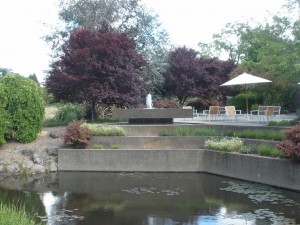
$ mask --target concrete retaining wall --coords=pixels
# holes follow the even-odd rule
[[[153,172],[196,172],[203,171],[201,160],[202,158],[203,151],[199,150],[132,150],[85,150],[63,149],[58,152],[58,169],[64,171],[122,171]]]
[[[230,153],[222,155],[220,152],[207,150],[153,150],[85,150],[61,149],[58,153],[58,169],[62,171],[128,171],[151,172],[204,172],[236,178],[295,190],[300,191],[300,165],[289,160],[264,157],[259,156],[238,154]]]

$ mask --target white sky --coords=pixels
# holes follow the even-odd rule
[[[160,17],[163,27],[169,32],[172,42],[180,47],[184,45],[197,49],[197,42],[210,42],[213,34],[218,32],[223,28],[226,23],[240,20],[244,21],[253,18],[257,21],[261,21],[268,15],[268,11],[275,14],[285,2],[285,0],[141,0],[148,7],[153,9]],[[53,24],[57,17],[57,0],[0,0],[0,27],[1,31],[0,38],[0,67],[9,68],[15,72],[25,76],[35,73],[41,83],[44,79],[46,74],[44,72],[48,67],[51,58],[49,57],[50,49],[40,38],[48,32],[42,22]]]

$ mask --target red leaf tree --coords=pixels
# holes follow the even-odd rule
[[[169,60],[169,66],[164,74],[165,79],[164,90],[167,95],[171,95],[176,96],[181,104],[185,102],[188,97],[198,97],[203,99],[207,99],[215,97],[220,93],[219,85],[229,79],[229,73],[236,67],[232,61],[222,61],[216,58],[212,59],[202,58],[198,58],[198,54],[195,50],[184,47],[179,47],[170,53]]]
[[[132,107],[137,106],[144,91],[145,85],[140,75],[146,63],[142,56],[137,53],[135,42],[125,34],[105,28],[97,31],[93,31],[86,29],[82,29],[72,33],[70,37],[63,46],[61,58],[51,65],[51,69],[49,75],[46,79],[46,86],[49,92],[53,94],[56,101],[85,102],[89,104],[92,110],[92,118],[93,120],[96,104],[110,105],[114,104],[120,107]]]

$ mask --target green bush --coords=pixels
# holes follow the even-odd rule
[[[235,106],[237,110],[238,109],[244,111],[246,111],[246,94],[242,93],[243,94],[238,94],[238,95],[229,99],[228,98],[227,105]],[[249,112],[252,106],[252,105],[260,103],[262,101],[258,96],[257,94],[253,93],[248,93],[248,108]]]
[[[37,225],[37,224],[33,218],[26,214],[26,212],[24,206],[20,207],[21,206],[5,205],[1,202],[0,203],[0,225]]]
[[[92,136],[91,132],[86,128],[81,126],[84,122],[83,120],[80,120],[76,121],[70,122],[68,126],[67,127],[66,132],[64,135],[64,142],[71,145],[75,148],[79,148],[79,149],[83,148],[87,148],[90,144],[90,139],[91,141]]]
[[[56,113],[55,114],[54,119],[60,121],[67,122],[67,123],[75,120],[79,120],[84,118],[85,114],[85,110],[83,105],[79,104],[66,103],[58,107],[58,109]]]
[[[0,142],[1,144],[5,143],[5,140],[12,139],[26,143],[30,142],[36,139],[42,128],[42,125],[45,113],[45,103],[43,97],[43,93],[40,87],[32,80],[16,74],[8,74],[0,79],[0,93],[1,99],[0,108]]]
[[[244,147],[244,144],[242,140],[238,138],[234,138],[228,139],[229,138],[224,138],[219,140],[217,139],[210,139],[206,141],[205,140],[204,147],[206,148],[220,151],[227,152],[242,152]]]
[[[274,147],[267,145],[259,145],[257,148],[257,153],[260,155],[264,156],[268,156],[278,158],[283,158],[284,156],[284,152],[280,150],[279,150]]]
[[[83,126],[82,127],[86,128],[93,134],[91,135],[98,136],[125,136],[126,133],[125,133],[124,129],[118,126],[110,125],[103,125],[95,124],[85,123],[81,125]]]

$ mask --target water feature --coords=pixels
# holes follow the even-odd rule
[[[37,216],[38,221],[44,221],[49,225],[79,224],[98,225],[104,224],[115,225],[200,225],[212,224],[217,225],[248,225],[261,224],[265,225],[278,224],[300,224],[300,193],[275,188],[268,186],[207,174],[201,173],[102,173],[80,172],[60,172],[57,176],[32,178],[17,177],[0,178],[0,199],[6,203],[10,202],[14,198],[25,202],[27,211]]]
[[[148,109],[152,109],[153,108],[152,97],[150,93],[149,93],[146,98],[146,108]]]

